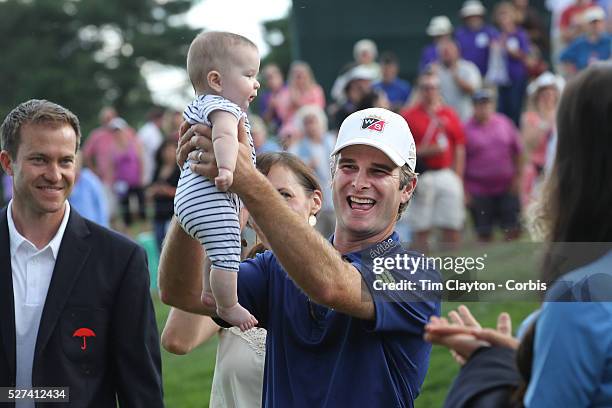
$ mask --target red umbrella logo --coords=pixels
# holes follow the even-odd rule
[[[91,329],[87,328],[79,328],[73,333],[73,337],[82,337],[83,339],[83,344],[81,347],[82,350],[86,350],[87,347],[86,342],[86,338],[89,337],[96,337],[95,333]]]

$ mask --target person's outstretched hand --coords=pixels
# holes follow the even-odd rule
[[[432,317],[429,324],[425,328],[426,332],[424,336],[425,340],[435,344],[447,347],[457,362],[462,365],[467,361],[478,348],[485,346],[496,346],[507,347],[516,349],[519,341],[512,337],[511,330],[512,330],[510,316],[506,313],[501,313],[498,318],[497,329],[483,329],[479,323],[473,316],[466,306],[462,305],[457,310],[449,312],[449,319],[443,318]]]

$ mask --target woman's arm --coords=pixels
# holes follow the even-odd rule
[[[211,338],[219,331],[220,327],[209,317],[186,312],[172,307],[161,336],[161,341],[162,345],[168,352],[179,355],[183,355],[188,353],[201,344],[206,342]]]

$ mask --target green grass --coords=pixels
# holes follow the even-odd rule
[[[217,338],[215,337],[208,342],[200,346],[187,355],[180,356],[169,353],[162,349],[162,370],[166,408],[185,408],[208,407],[212,382],[217,344]],[[154,296],[154,303],[159,330],[162,331],[170,308],[162,303],[157,296]]]
[[[217,340],[215,338],[184,356],[176,356],[162,350],[163,375],[166,407],[171,408],[184,408],[207,407],[209,402],[211,385],[214,368]],[[478,256],[487,253],[486,270],[478,274],[477,279],[489,279],[497,281],[508,279],[525,280],[537,278],[537,256],[533,244],[524,243],[499,244],[462,250],[462,255]],[[446,394],[459,368],[446,348],[434,346],[431,357],[428,373],[420,394],[415,404],[416,408],[433,408],[442,406]],[[523,296],[520,301],[512,300],[516,294],[501,292],[493,297],[484,298],[478,302],[464,302],[483,326],[494,327],[498,315],[503,311],[510,312],[515,329],[525,317],[539,306],[536,298],[530,301]],[[169,309],[155,296],[154,300],[160,333],[164,326]],[[461,303],[444,302],[443,307],[444,315]]]

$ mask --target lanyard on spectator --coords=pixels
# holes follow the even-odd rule
[[[422,145],[427,145],[435,135],[437,130],[439,129],[440,122],[434,112],[433,116],[430,116],[431,119],[424,136],[421,142]]]

